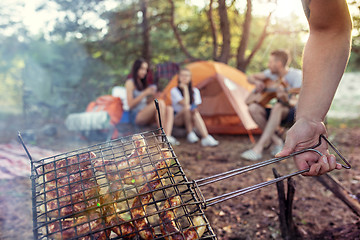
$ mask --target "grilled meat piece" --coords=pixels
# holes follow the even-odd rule
[[[69,218],[52,222],[48,226],[48,231],[49,237],[57,240],[77,238],[77,239],[86,240],[94,239],[99,240],[108,239],[110,234],[110,230],[106,230],[102,219],[99,213],[94,212],[88,215],[84,215],[80,217],[76,218]],[[43,233],[46,234],[46,232]]]
[[[160,219],[162,223],[160,226],[162,233],[166,240],[191,240],[200,238],[204,233],[206,229],[206,224],[204,220],[201,216],[194,217],[192,221],[194,225],[186,230],[181,234],[175,223],[174,219],[176,219],[176,207],[175,209],[166,211],[160,214]],[[181,205],[181,200],[179,196],[174,197],[170,198],[165,202],[163,209],[167,209],[171,207],[175,207]]]
[[[158,172],[159,175],[164,175],[172,163],[173,159],[174,160],[172,155],[170,151],[167,149],[161,149],[162,154],[163,156],[163,160],[156,164],[156,168]]]
[[[82,181],[84,182],[72,184],[61,187],[56,188],[56,186],[52,185],[49,188],[46,184],[45,190],[45,194],[44,192],[40,197],[47,201],[54,199],[58,199],[60,203],[61,202],[68,202],[70,205],[72,201],[73,202],[85,201],[85,200],[97,195],[99,191],[99,186],[93,181]]]
[[[135,235],[135,228],[131,223],[127,222],[120,217],[115,215],[112,216],[114,217],[108,217],[107,222],[108,226],[112,226],[111,229],[112,231],[120,237],[124,238],[125,239],[130,239],[134,237]]]
[[[112,174],[116,175],[123,170],[127,170],[131,167],[138,165],[140,162],[140,157],[139,157],[132,153],[132,154],[127,157],[122,159],[119,161],[102,159],[98,159],[94,161],[94,166],[96,171],[103,172],[107,174],[108,175],[112,175]],[[135,152],[135,150],[132,151]]]
[[[146,148],[146,143],[144,137],[140,136],[142,135],[137,134],[135,135],[133,135],[132,138],[134,141],[135,146],[137,154],[140,156],[144,155],[146,154],[147,146]]]
[[[119,174],[122,176],[126,173],[122,171],[127,171],[128,169],[137,165],[140,163],[143,156],[146,152],[146,143],[144,138],[140,135],[135,135],[131,138],[134,140],[135,149],[131,153],[131,154],[124,158],[119,161],[112,160],[98,159],[95,160],[94,163],[95,170],[101,172],[105,172],[109,181],[114,181],[120,179]]]
[[[161,186],[161,180],[155,178],[153,181],[146,183],[144,187],[139,191],[139,195],[134,199],[131,210],[131,214],[134,220],[133,222],[139,232],[139,234],[142,238],[146,240],[153,239],[154,235],[154,230],[149,224],[145,216],[146,216],[146,211],[147,205],[150,201],[153,195],[155,190],[160,186]]]
[[[43,172],[41,168],[38,170],[43,173],[47,173],[55,170],[67,172],[68,174],[79,171],[84,168],[90,165],[91,163],[91,159],[96,158],[96,155],[92,152],[86,152],[88,153],[84,153],[77,155],[76,155],[69,157],[63,158],[65,159],[56,160],[56,162],[44,163]]]
[[[179,231],[174,220],[176,218],[175,214],[175,210],[169,210],[161,213],[160,214],[160,220],[162,224],[160,226],[163,236],[169,235],[170,234],[171,235],[164,238],[167,240],[172,240],[179,239],[183,240],[184,239],[180,232]],[[163,209],[167,209],[171,207],[175,207],[180,205],[181,203],[180,196],[176,196],[171,198],[170,198],[166,201],[165,202]]]
[[[92,169],[88,168],[89,167],[84,167],[82,170],[69,174],[65,171],[55,171],[48,173],[45,174],[45,187],[59,187],[76,183],[79,184],[80,182],[89,180],[89,179],[94,177],[94,173],[93,173]]]
[[[162,154],[160,161],[156,163],[155,167],[151,170],[144,173],[141,169],[134,171],[128,171],[123,175],[124,183],[129,184],[141,184],[146,182],[156,177],[160,177],[164,175],[170,166],[173,159],[172,156],[171,152],[167,149],[161,149],[163,156]]]
[[[186,240],[190,240],[197,239],[201,238],[201,237],[204,233],[206,229],[206,224],[204,220],[201,216],[197,216],[192,219],[194,226],[190,227],[190,228],[185,230],[184,235]]]
[[[82,169],[77,169],[72,166],[62,165],[66,163],[64,159],[54,165],[61,166],[61,168],[45,173],[44,178],[44,186],[43,190],[46,190],[39,196],[46,201],[45,205],[40,205],[40,210],[45,213],[50,217],[64,217],[73,214],[77,214],[88,209],[88,208],[95,207],[98,201],[95,197],[98,195],[99,189],[95,181],[95,176],[93,171],[88,164],[90,159],[96,157],[95,153],[90,152],[83,154],[79,154],[79,159],[75,156],[68,158],[68,164],[75,161],[80,164],[75,164],[77,168],[83,166]],[[48,171],[50,168],[45,167]]]
[[[94,199],[89,199],[85,201],[75,202],[61,202],[56,199],[50,201],[46,203],[46,210],[44,205],[41,205],[40,210],[41,212],[46,213],[47,216],[56,218],[61,217],[63,218],[69,216],[74,215],[78,215],[83,214],[83,212],[91,209],[96,207],[98,202],[97,198],[92,198]]]
[[[122,218],[120,214],[117,213],[113,204],[106,204],[108,195],[107,197],[103,198],[104,204],[103,211],[105,215],[106,213],[105,221],[106,219],[106,225],[116,234],[124,239],[130,239],[134,237],[135,235],[135,229],[133,225],[129,222],[127,222]]]
[[[117,168],[118,162],[113,160],[99,159],[98,159],[94,161],[94,168],[97,173],[97,177],[101,177],[105,176],[108,182],[111,182],[116,181],[121,179],[121,178],[120,174],[121,170]]]
[[[197,216],[192,219],[192,221],[194,226],[193,226],[186,230],[184,232],[185,239],[188,240],[199,239],[204,233],[206,229],[206,223],[203,218],[204,217],[198,216]]]

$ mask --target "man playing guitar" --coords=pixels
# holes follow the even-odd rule
[[[251,160],[256,161],[261,159],[264,148],[269,144],[272,143],[271,153],[274,157],[283,147],[283,140],[275,133],[280,124],[293,123],[295,116],[295,108],[296,102],[294,103],[293,94],[299,92],[302,82],[302,74],[301,70],[288,67],[289,62],[289,55],[286,51],[280,50],[276,50],[271,53],[269,58],[268,67],[265,71],[248,76],[248,81],[256,86],[254,93],[249,96],[247,103],[249,106],[249,112],[254,120],[262,130],[263,132],[260,138],[253,148],[246,151],[241,154],[241,157],[247,160]],[[269,108],[268,101],[274,97],[278,100]]]

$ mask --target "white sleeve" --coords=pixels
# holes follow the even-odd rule
[[[171,89],[171,100],[173,105],[177,104],[177,103],[183,99],[183,97],[180,91],[177,87],[175,87]]]
[[[194,103],[195,105],[199,105],[203,102],[202,101],[199,89],[195,88],[193,88],[194,92]]]
[[[300,88],[302,84],[302,71],[298,69],[296,69],[290,68],[288,73],[285,77],[286,80],[289,84],[290,88]]]
[[[267,69],[263,71],[263,75],[264,74],[266,78],[270,78],[271,79],[273,77],[271,72],[270,69]]]
[[[295,71],[294,72],[294,81],[293,88],[301,88],[302,84],[302,71],[298,69]]]

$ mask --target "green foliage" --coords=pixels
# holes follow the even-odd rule
[[[356,52],[352,51],[350,56],[349,61],[346,72],[353,72],[360,71],[360,54]]]
[[[141,7],[142,0],[123,1],[116,9],[108,11],[100,11],[99,17],[108,21],[108,30],[101,41],[87,41],[88,50],[93,57],[101,60],[113,69],[112,74],[115,74],[119,84],[123,83],[124,75],[128,73],[133,60],[142,56],[143,41],[140,24],[142,20]],[[175,23],[185,46],[192,56],[198,59],[208,60],[212,59],[213,41],[207,13],[208,7],[200,8],[179,0],[175,0]],[[151,52],[153,64],[167,61],[182,62],[186,60],[186,56],[182,52],[171,28],[169,22],[170,4],[166,1],[155,0],[157,1],[148,1],[148,17],[150,29]],[[294,54],[294,66],[299,67],[301,51],[303,44],[299,39],[299,33],[290,35],[285,35],[278,37],[278,34],[270,35],[259,52],[267,53],[276,48],[289,48]],[[228,3],[228,17],[231,25],[232,45],[231,45],[233,56],[229,63],[234,65],[236,53],[242,34],[242,26],[244,19],[243,13],[239,9],[239,4]],[[81,25],[79,20],[74,23],[71,18],[65,18],[64,21],[60,21],[58,25],[63,26],[52,33],[70,37],[69,32],[82,33],[82,41],[91,36],[101,36],[100,31],[96,34],[88,34],[97,30],[85,25]],[[80,19],[85,13],[94,11],[96,4],[105,4],[106,0],[89,0],[86,7],[76,2],[65,2],[61,0],[52,0],[61,6],[61,10],[68,14],[73,13]],[[265,17],[253,16],[251,35],[247,55],[251,52],[261,34],[264,25]],[[293,31],[299,29],[296,17],[292,21],[279,24],[272,24],[272,31]],[[249,71],[258,71],[266,66],[267,56],[257,56],[249,67]],[[214,22],[217,27],[217,36],[219,43],[218,54],[221,48],[221,35],[219,31],[219,18],[216,6],[214,3],[213,16]],[[246,8],[246,3],[242,3],[241,8]]]
[[[360,69],[360,14],[360,1],[358,0],[349,0],[348,2],[351,10],[354,12],[352,16],[353,24],[352,45],[352,50],[348,66],[347,71],[359,71]]]
[[[360,118],[345,118],[347,119],[341,118],[327,118],[327,126],[333,127],[336,128],[351,128],[358,127],[360,124]]]

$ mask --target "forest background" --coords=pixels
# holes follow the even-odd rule
[[[113,86],[123,85],[135,59],[142,57],[149,61],[153,69],[157,64],[169,61],[184,64],[198,60],[211,60],[223,62],[239,69],[247,74],[263,70],[266,66],[270,51],[280,48],[289,50],[292,56],[292,67],[301,68],[301,59],[302,51],[308,35],[308,26],[299,0],[208,0],[204,1],[176,0],[48,0],[18,1],[0,1],[0,40],[0,120],[4,122],[17,116],[24,120],[25,127],[35,127],[47,121],[63,121],[68,114],[84,111],[88,103],[99,96],[110,93]],[[359,32],[360,26],[359,1],[348,1],[353,17],[354,26],[353,37],[353,46],[349,65],[347,71],[352,72],[360,70],[360,45]],[[166,84],[166,79],[160,80],[160,88]]]

